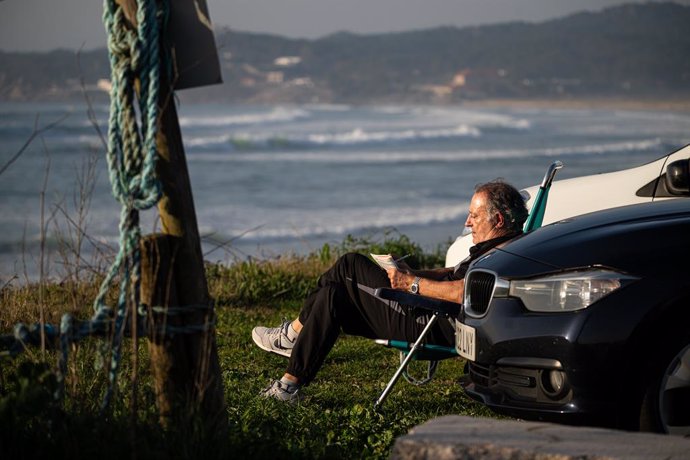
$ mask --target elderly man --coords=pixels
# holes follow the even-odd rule
[[[320,278],[317,287],[305,300],[298,318],[274,328],[256,327],[252,332],[253,341],[262,349],[288,357],[289,363],[285,374],[261,392],[263,396],[285,401],[296,401],[302,397],[301,388],[312,381],[341,332],[374,339],[388,339],[412,342],[419,336],[429,317],[423,312],[392,308],[371,295],[369,290],[361,287],[389,287],[455,302],[461,302],[464,289],[464,276],[471,262],[492,248],[520,234],[528,213],[520,193],[509,184],[497,180],[476,186],[470,205],[466,226],[471,229],[474,246],[470,250],[470,256],[453,268],[429,270],[412,270],[407,267],[385,271],[365,256],[358,254],[345,254]],[[430,343],[448,346],[454,346],[454,327],[449,321],[438,321],[427,336]]]

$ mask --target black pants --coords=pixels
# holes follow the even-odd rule
[[[342,257],[326,272],[320,277],[317,287],[305,300],[299,318],[303,326],[291,354],[287,371],[291,375],[296,376],[302,384],[307,384],[314,378],[341,332],[373,339],[387,339],[414,342],[419,336],[428,320],[428,312],[421,310],[409,310],[404,307],[394,308],[360,289],[357,284],[374,288],[391,286],[386,272],[365,256],[358,254],[347,254]],[[454,346],[454,330],[449,321],[441,320],[436,323],[427,336],[427,343],[449,346]]]

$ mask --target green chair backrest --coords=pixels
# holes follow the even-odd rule
[[[523,228],[523,232],[526,233],[536,229],[542,225],[547,203],[549,191],[554,178],[557,171],[563,167],[562,162],[556,161],[549,166],[549,167],[538,190],[533,204]]]

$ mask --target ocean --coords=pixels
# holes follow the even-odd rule
[[[538,107],[471,108],[467,107],[304,105],[249,106],[180,104],[178,111],[205,257],[208,261],[230,263],[248,258],[270,258],[289,253],[305,254],[327,243],[339,244],[347,234],[381,240],[386,231],[404,233],[427,250],[443,248],[461,232],[474,185],[500,177],[520,188],[539,183],[548,165],[556,159],[566,164],[556,179],[611,171],[643,164],[690,143],[690,113],[600,109],[561,109]],[[0,287],[14,279],[37,279],[42,253],[45,272],[58,281],[74,258],[68,254],[82,235],[82,262],[87,263],[94,254],[93,246],[113,248],[117,246],[119,205],[112,197],[100,132],[107,133],[108,106],[93,106],[95,120],[89,120],[85,104],[6,103],[0,106],[0,169],[8,164],[36,128],[61,119],[57,125],[39,135],[0,176]],[[144,233],[157,230],[156,213],[148,210],[141,218]],[[44,203],[45,249],[41,251],[41,195]],[[79,213],[81,197],[88,196],[88,212]],[[59,243],[72,238],[70,246]],[[92,162],[94,174],[87,173]]]

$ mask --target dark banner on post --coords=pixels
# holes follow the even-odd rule
[[[176,90],[198,87],[222,83],[222,78],[213,29],[208,10],[206,0],[170,0],[171,11],[168,26],[169,36],[174,67],[173,82]]]

